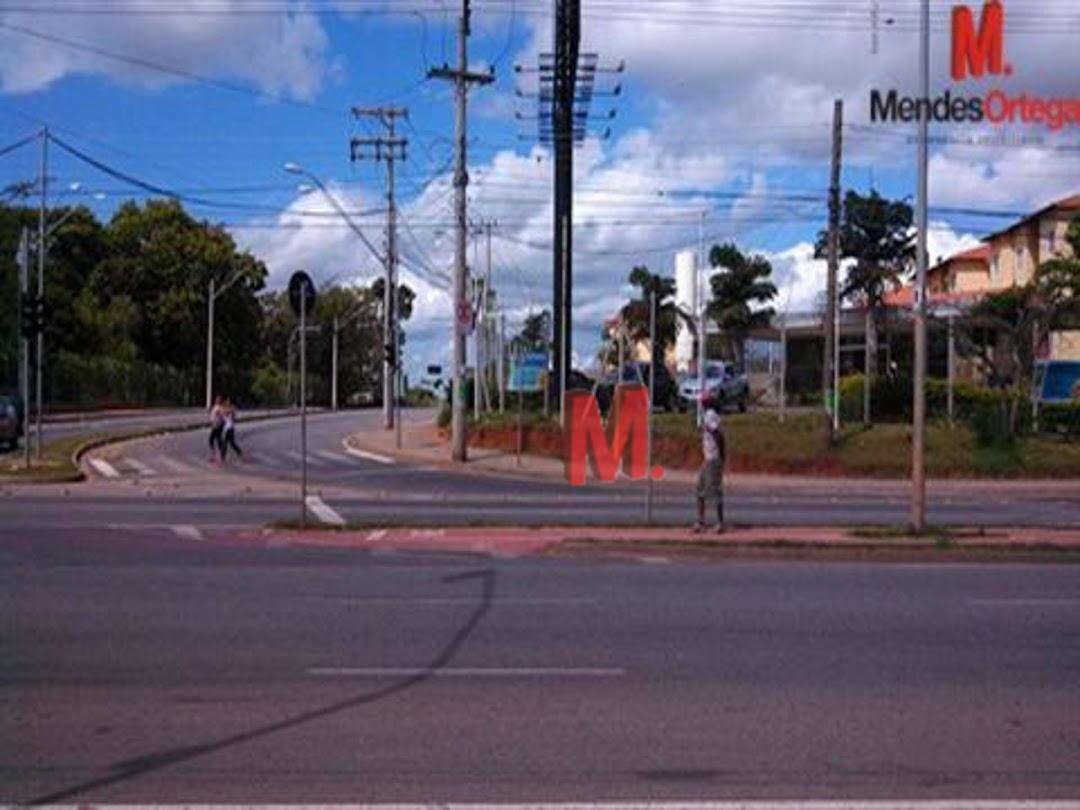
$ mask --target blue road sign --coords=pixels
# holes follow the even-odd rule
[[[508,390],[525,392],[542,390],[541,375],[548,371],[548,357],[546,353],[539,352],[524,355],[520,357],[511,359],[510,377]]]

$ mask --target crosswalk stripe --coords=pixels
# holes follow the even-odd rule
[[[152,468],[137,459],[129,457],[124,457],[122,460],[125,465],[135,470],[139,475],[150,476],[156,475],[156,471]]]
[[[306,507],[321,521],[329,525],[344,526],[345,522],[341,515],[324,502],[318,495],[308,495],[306,501]]]
[[[88,462],[98,473],[107,478],[116,478],[120,477],[120,473],[109,463],[101,459],[90,457]]]
[[[168,456],[163,455],[159,455],[154,458],[157,462],[174,472],[186,474],[194,471],[194,468],[182,462],[176,460]]]
[[[350,455],[367,460],[389,465],[395,463],[392,458],[374,453],[357,449],[352,447],[346,446],[345,451]]]

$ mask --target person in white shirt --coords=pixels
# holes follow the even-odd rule
[[[223,427],[222,436],[219,442],[220,448],[220,456],[223,463],[226,459],[227,451],[230,446],[235,452],[238,457],[242,457],[243,454],[235,439],[236,409],[229,398],[225,398],[222,406],[223,420]]]
[[[224,426],[224,416],[222,399],[221,395],[214,398],[213,405],[209,413],[211,425],[209,437],[209,444],[211,461],[216,460],[217,455],[221,453],[222,433]]]
[[[702,422],[702,447],[703,463],[698,475],[697,486],[697,521],[692,529],[697,533],[705,530],[705,502],[710,499],[715,500],[716,506],[717,521],[715,529],[718,534],[725,531],[723,500],[723,472],[726,454],[726,445],[719,414],[710,407],[704,415]]]

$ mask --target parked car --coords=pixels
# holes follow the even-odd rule
[[[741,374],[735,366],[724,362],[711,362],[706,365],[704,395],[702,392],[697,375],[690,375],[681,383],[679,393],[680,409],[695,408],[699,399],[716,408],[722,409],[727,406],[737,407],[740,412],[745,412],[748,406],[749,394],[748,380],[745,374]]]
[[[18,446],[18,441],[22,431],[21,409],[17,398],[10,396],[0,396],[0,447],[7,449],[13,449]]]
[[[616,371],[606,373],[597,387],[597,398],[602,411],[607,412],[611,404],[616,383],[620,381],[624,383],[641,382],[648,387],[651,364],[647,362],[634,361],[625,363],[620,373]],[[671,374],[662,363],[657,369],[653,409],[661,409],[672,411],[679,409],[680,403],[677,385]]]

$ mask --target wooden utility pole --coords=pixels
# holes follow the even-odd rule
[[[350,145],[352,161],[371,158],[378,162],[385,162],[387,171],[387,249],[385,261],[383,320],[384,354],[383,396],[384,428],[391,429],[395,426],[397,391],[396,381],[400,365],[398,358],[398,318],[395,179],[395,161],[406,159],[407,139],[396,136],[395,120],[409,116],[404,108],[382,107],[371,108],[353,107],[353,113],[356,118],[369,117],[378,120],[386,130],[386,136],[374,138],[353,138]]]
[[[824,338],[822,389],[828,420],[827,430],[830,443],[834,440],[839,410],[838,393],[834,385],[834,354],[837,347],[833,342],[839,340],[836,331],[837,305],[837,280],[839,263],[840,192],[843,102],[838,98],[834,103],[831,173],[829,192],[829,209],[827,251],[827,299],[823,326]]]
[[[928,116],[920,114],[918,131],[916,224],[917,230],[914,317],[914,347],[911,520],[913,531],[921,534],[925,529],[926,484],[925,479],[925,386],[927,349],[926,320],[926,302],[928,177]],[[920,91],[923,99],[929,99],[929,0],[922,0],[920,11]]]
[[[453,290],[453,349],[451,443],[452,460],[463,463],[467,457],[467,442],[464,398],[462,389],[465,358],[465,323],[468,313],[468,304],[466,296],[466,260],[468,224],[466,191],[468,183],[467,165],[466,118],[468,87],[473,84],[489,84],[494,81],[493,73],[477,73],[468,71],[467,42],[470,31],[470,1],[462,0],[462,13],[459,19],[457,69],[451,69],[448,65],[429,70],[428,77],[453,81],[455,89],[455,123],[456,163],[454,176],[456,231],[455,262]]]

